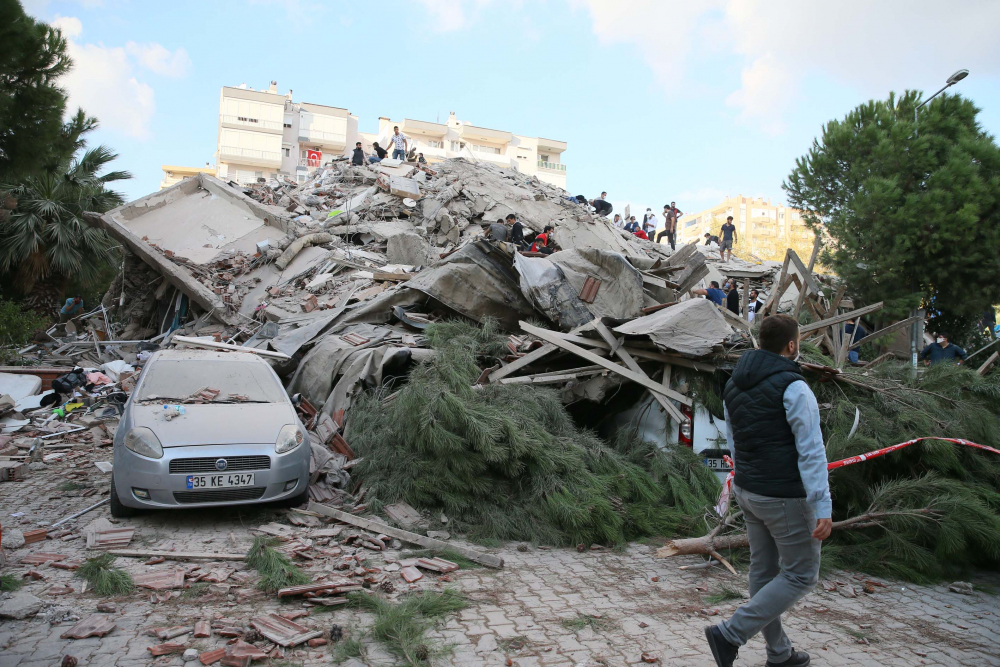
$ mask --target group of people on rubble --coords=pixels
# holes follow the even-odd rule
[[[626,219],[616,213],[613,219],[614,226],[630,233],[644,240],[654,240],[655,234],[655,242],[661,243],[665,236],[672,249],[676,249],[677,220],[684,214],[676,206],[676,201],[663,206],[664,228],[657,233],[658,223],[657,217],[651,208],[647,208],[641,223],[637,221],[635,216],[630,216]],[[602,192],[602,201],[606,194]]]
[[[394,126],[392,135],[390,135],[389,140],[393,146],[391,159],[406,161],[414,161],[426,165],[427,161],[422,152],[417,153],[414,148],[409,148],[409,138],[400,132],[398,126]],[[363,149],[362,142],[357,141],[352,154],[352,165],[361,166],[366,163],[371,164],[379,163],[389,155],[388,150],[380,146],[378,141],[371,143],[374,154],[368,155]]]
[[[498,242],[508,242],[514,244],[519,251],[546,254],[552,254],[556,249],[552,238],[554,229],[553,225],[545,225],[541,233],[533,234],[525,234],[523,226],[514,213],[509,213],[505,218],[501,218],[488,226],[487,237]]]

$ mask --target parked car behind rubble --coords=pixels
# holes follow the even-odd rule
[[[174,349],[155,352],[145,365],[126,407],[115,436],[110,505],[112,517],[132,516],[138,508],[168,509],[282,501],[289,506],[305,502],[308,493],[310,450],[308,436],[276,374],[264,360],[251,353]]]

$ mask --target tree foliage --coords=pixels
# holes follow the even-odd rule
[[[921,304],[953,321],[968,323],[1000,299],[1000,148],[977,122],[978,110],[972,102],[957,95],[941,95],[919,111],[919,120],[914,123],[914,108],[919,104],[920,94],[910,90],[897,99],[894,94],[884,101],[871,101],[854,109],[844,119],[829,121],[807,155],[799,159],[784,185],[791,205],[806,211],[807,222],[815,228],[824,227],[833,242],[824,251],[823,261],[848,283],[851,295],[865,302],[886,301],[888,313],[898,315]]]
[[[84,218],[84,212],[105,212],[124,203],[124,196],[108,188],[114,183],[132,177],[127,171],[103,171],[118,156],[104,145],[88,150],[83,135],[97,127],[97,121],[79,112],[65,127],[66,140],[78,152],[68,154],[53,172],[45,171],[28,177],[18,184],[0,185],[0,190],[6,190],[17,199],[17,205],[0,229],[0,271],[14,273],[21,288],[28,291],[40,280],[54,276],[64,279],[73,278],[85,282],[94,278],[103,264],[114,260],[113,241],[106,231],[90,225]]]
[[[71,62],[66,53],[66,42],[58,30],[25,14],[18,0],[0,0],[0,182],[12,182],[40,171],[62,155],[73,152],[64,131],[63,116],[66,105],[66,94],[56,84],[56,80],[70,70]]]
[[[495,358],[506,353],[506,340],[492,321],[481,328],[456,321],[429,326],[427,335],[437,355],[412,371],[407,387],[386,407],[371,393],[353,405],[349,419],[349,439],[361,462],[352,470],[368,490],[368,496],[386,504],[403,500],[419,508],[443,510],[457,528],[480,540],[524,540],[556,544],[600,543],[619,544],[638,537],[701,530],[695,526],[718,493],[718,480],[690,450],[679,446],[663,451],[627,432],[610,444],[602,441],[592,432],[576,427],[554,390],[524,385],[487,385],[475,390],[472,385],[481,372],[477,359],[491,366]]]

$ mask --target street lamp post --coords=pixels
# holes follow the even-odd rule
[[[960,69],[954,73],[946,80],[946,84],[940,89],[932,95],[918,104],[914,110],[914,135],[917,135],[918,110],[927,104],[933,99],[950,87],[958,83],[969,75],[968,69]],[[918,365],[918,338],[922,336],[923,321],[913,323],[911,327],[911,360],[912,366],[915,370]],[[910,316],[915,316],[920,310],[913,310]]]

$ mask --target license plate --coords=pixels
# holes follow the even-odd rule
[[[187,475],[186,482],[187,489],[193,490],[251,486],[254,484],[254,473],[246,473],[244,474],[195,475]]]
[[[705,458],[704,462],[707,467],[715,471],[722,472],[729,472],[731,469],[726,463],[724,459],[718,458]]]

